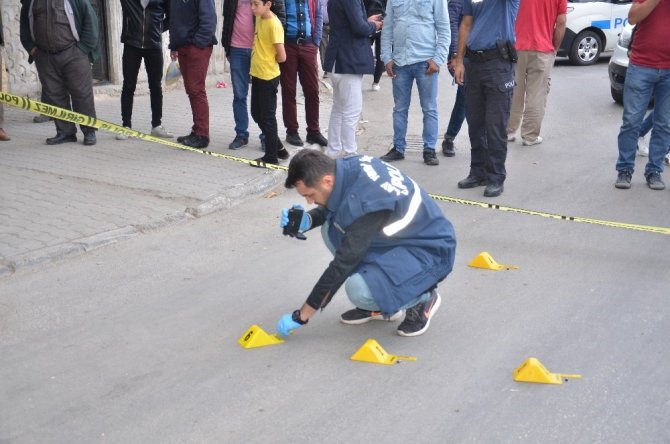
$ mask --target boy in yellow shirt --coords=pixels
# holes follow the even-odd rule
[[[271,0],[251,0],[251,9],[256,18],[254,40],[250,65],[250,73],[252,81],[251,92],[251,115],[265,136],[265,155],[250,165],[262,168],[264,163],[278,164],[280,159],[285,160],[289,158],[289,153],[283,146],[278,137],[276,114],[277,99],[280,72],[279,63],[286,61],[286,55],[284,47],[284,31],[280,21],[270,9],[272,4]]]

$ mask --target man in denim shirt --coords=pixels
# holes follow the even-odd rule
[[[389,0],[382,32],[382,43],[381,60],[385,63],[387,73],[393,80],[394,109],[393,114],[393,127],[394,131],[393,148],[385,155],[380,158],[387,162],[403,160],[406,146],[406,133],[412,85],[416,79],[423,116],[423,162],[428,165],[439,165],[435,150],[438,134],[438,119],[437,104],[438,76],[441,65],[447,61],[451,37],[447,1],[443,0]]]

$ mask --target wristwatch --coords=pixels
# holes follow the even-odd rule
[[[304,325],[308,323],[308,320],[303,321],[300,316],[300,310],[298,309],[292,313],[292,320],[297,323],[301,325]]]

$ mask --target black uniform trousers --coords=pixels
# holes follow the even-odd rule
[[[471,147],[471,160],[470,175],[478,178],[485,179],[491,184],[500,184],[504,182],[506,175],[505,165],[507,150],[507,126],[510,114],[512,97],[515,83],[515,64],[498,57],[488,60],[476,61],[466,57],[465,64],[465,85],[466,111]]]

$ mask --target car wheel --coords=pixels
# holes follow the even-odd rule
[[[569,58],[573,64],[583,66],[594,64],[598,59],[602,51],[602,42],[600,37],[593,31],[583,31],[575,37],[570,49]]]
[[[623,104],[623,91],[617,90],[613,88],[611,88],[611,95],[614,101],[619,104]]]

